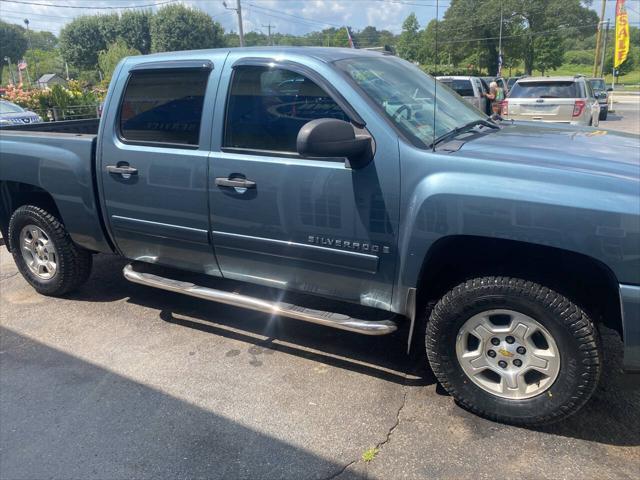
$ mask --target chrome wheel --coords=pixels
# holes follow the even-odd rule
[[[39,227],[35,225],[27,225],[21,230],[20,237],[20,247],[23,258],[30,271],[42,280],[48,280],[54,277],[57,270],[57,253],[54,245],[47,234]]]
[[[459,330],[456,341],[456,355],[461,367],[470,380],[484,390],[497,396],[510,399],[525,399],[540,395],[552,385],[560,372],[560,357],[558,348],[554,339],[547,329],[535,319],[514,310],[498,309],[481,312],[468,319]]]

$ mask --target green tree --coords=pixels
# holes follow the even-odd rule
[[[28,65],[38,65],[38,69],[39,75],[54,73],[66,79],[66,75],[64,61],[57,50],[50,51],[38,49],[33,49],[26,52],[24,57]],[[38,79],[33,78],[34,82]]]
[[[544,36],[539,36],[534,39],[535,59],[535,67],[544,75],[546,71],[554,69],[562,65],[564,57],[563,56],[563,45],[557,33]]]
[[[24,29],[20,26],[0,21],[0,80],[2,77],[2,72],[5,65],[4,57],[8,57],[11,58],[12,64],[15,67],[17,61],[19,61],[27,50],[27,41]]]
[[[152,52],[199,49],[220,47],[224,45],[223,30],[220,24],[213,21],[211,17],[204,12],[181,5],[169,5],[158,10],[152,18],[150,27],[152,47]]]
[[[530,75],[534,69],[540,69],[554,63],[557,58],[558,54],[548,41],[539,41],[540,37],[550,38],[552,34],[558,43],[561,36],[587,37],[594,33],[598,22],[598,17],[596,13],[584,5],[581,0],[564,0],[560,2],[553,0],[504,0],[503,8],[506,8],[513,21],[518,22],[522,32],[519,36],[517,41],[525,67],[525,73]]]
[[[397,44],[397,51],[399,56],[411,62],[416,62],[420,59],[419,32],[420,26],[415,13],[411,13],[404,21],[402,27],[402,32],[399,37]]]
[[[52,51],[57,47],[58,43],[58,39],[53,33],[46,31],[31,31],[30,35],[31,37],[31,45],[33,49],[44,51]]]
[[[136,49],[129,47],[123,39],[120,38],[110,45],[108,49],[100,52],[98,56],[98,61],[99,67],[103,75],[103,83],[108,84],[117,65],[123,58],[130,56],[140,55],[140,51]]]
[[[60,51],[64,59],[72,65],[79,68],[88,70],[96,67],[98,59],[98,53],[108,47],[103,37],[100,23],[103,16],[81,16],[68,23],[62,30],[60,36]]]
[[[120,16],[120,20],[118,26],[118,37],[122,38],[129,47],[137,50],[144,54],[148,54],[151,50],[151,46],[150,23],[152,15],[151,11],[144,11],[130,10],[125,12]]]
[[[96,16],[99,26],[98,30],[102,41],[106,47],[116,41],[116,40],[120,35],[120,16],[115,12],[114,14],[100,14]]]
[[[346,28],[341,28],[336,31],[332,37],[331,42],[331,46],[336,47],[349,47],[348,34]]]

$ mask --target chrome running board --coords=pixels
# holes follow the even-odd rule
[[[273,302],[237,293],[200,286],[192,283],[175,280],[149,273],[137,272],[130,263],[123,268],[124,277],[131,282],[164,290],[183,294],[207,300],[275,315],[283,316],[316,324],[367,335],[383,335],[393,333],[397,328],[396,323],[390,320],[370,321],[353,318],[344,314],[312,309],[288,303]]]

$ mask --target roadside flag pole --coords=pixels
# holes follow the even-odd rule
[[[503,54],[502,51],[502,42],[503,20],[503,15],[502,0],[500,3],[500,22],[499,37],[498,60],[498,66],[497,77],[501,77],[502,75]]]

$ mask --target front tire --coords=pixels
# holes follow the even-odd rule
[[[61,296],[77,288],[87,280],[91,272],[92,260],[91,253],[76,245],[72,240],[61,222],[54,216],[42,208],[30,205],[26,205],[17,209],[10,218],[8,237],[13,257],[18,269],[22,275],[33,287],[39,293],[50,296]]]
[[[470,280],[457,286],[442,297],[432,310],[426,330],[426,350],[432,368],[440,383],[464,408],[489,419],[511,424],[532,426],[556,422],[578,411],[593,394],[599,379],[602,355],[596,328],[587,314],[578,306],[562,295],[546,287],[526,280],[504,277],[484,277]]]

